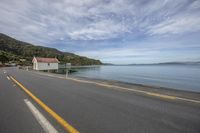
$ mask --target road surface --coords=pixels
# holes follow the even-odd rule
[[[200,103],[181,100],[165,97],[150,96],[135,92],[118,89],[101,85],[81,82],[42,75],[34,72],[22,70],[15,68],[0,68],[0,133],[39,133],[45,132],[45,128],[31,110],[25,101],[29,101],[41,114],[49,122],[56,132],[69,132],[71,131],[63,127],[62,122],[59,123],[59,120],[54,117],[31,97],[21,88],[24,87],[40,100],[49,108],[68,124],[69,124],[67,128],[73,127],[76,131],[83,133],[200,133]],[[23,86],[19,86],[20,83]]]

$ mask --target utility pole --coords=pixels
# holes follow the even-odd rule
[[[67,63],[65,64],[66,68],[66,78],[68,78],[69,70],[71,67],[71,63]]]

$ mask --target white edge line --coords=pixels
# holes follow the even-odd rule
[[[7,75],[7,79],[10,80],[10,79]]]
[[[116,88],[123,90],[131,91],[133,92],[137,92],[145,94],[149,93],[147,92],[149,91],[137,90],[133,89],[119,86],[112,85],[108,85],[101,83],[90,81],[79,79],[71,78],[67,77],[69,78],[62,77],[46,74],[37,73],[37,74],[45,76],[54,77],[63,79],[67,79],[79,82],[86,83],[95,84],[97,85],[109,87]],[[200,101],[198,100],[197,100],[185,98],[174,96],[172,96],[176,98],[174,99],[185,101],[194,103],[198,103],[199,105]],[[167,94],[166,96],[168,96]]]
[[[177,99],[190,102],[199,103],[200,105],[200,101],[191,99],[184,98],[178,97],[175,99]]]
[[[42,127],[46,133],[58,133],[58,132],[51,124],[39,111],[28,99],[24,99],[24,101],[34,116],[39,123]]]

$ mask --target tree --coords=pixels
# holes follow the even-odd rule
[[[0,62],[2,62],[2,64],[3,64],[9,61],[8,57],[6,55],[2,54],[0,54]]]

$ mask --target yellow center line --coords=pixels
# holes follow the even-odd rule
[[[10,76],[13,81],[20,87],[21,87],[22,90],[26,93],[37,103],[47,112],[61,125],[69,132],[72,133],[79,133],[79,131],[77,130],[66,121],[64,119],[51,109],[44,103],[38,98],[33,94],[25,87],[19,82],[14,78],[11,76]]]

